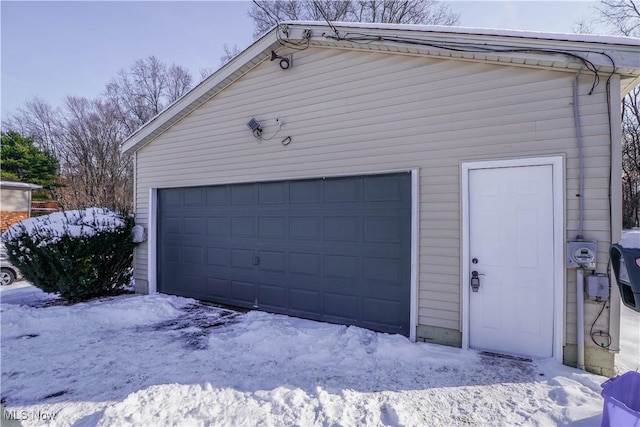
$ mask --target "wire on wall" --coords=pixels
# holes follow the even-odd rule
[[[593,322],[590,329],[590,336],[593,342],[599,347],[605,348],[609,348],[612,342],[611,335],[607,332],[599,330],[594,332],[594,328],[596,323],[602,314],[607,304],[607,300],[605,300],[602,305],[601,309]],[[601,342],[600,343],[596,341],[596,337],[605,337],[606,341],[606,344]]]
[[[333,39],[337,41],[341,40],[358,44],[370,44],[374,42],[383,41],[427,47],[432,47],[438,49],[463,53],[519,53],[542,54],[552,54],[563,55],[578,60],[583,63],[584,67],[593,74],[593,82],[589,93],[591,95],[600,82],[600,76],[595,64],[585,57],[583,54],[592,53],[599,54],[607,57],[612,63],[615,71],[615,64],[612,58],[607,54],[602,52],[561,50],[538,48],[522,48],[505,45],[495,45],[491,46],[484,44],[474,43],[443,42],[418,39],[407,37],[386,36],[351,32],[347,32],[344,36],[334,36],[325,34],[325,37]],[[613,71],[609,77],[613,76]]]

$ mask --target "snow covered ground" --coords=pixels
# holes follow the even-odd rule
[[[411,343],[405,337],[257,312],[241,314],[197,304],[193,300],[163,295],[141,296],[129,295],[70,306],[53,305],[34,288],[18,284],[1,290],[2,402],[5,411],[22,420],[23,425],[98,426],[118,426],[213,425],[217,426],[294,425],[548,425],[569,424],[579,426],[599,425],[602,407],[599,385],[607,379],[548,361],[528,362],[483,355],[476,352],[423,343]]]

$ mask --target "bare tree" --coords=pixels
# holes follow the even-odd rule
[[[32,138],[37,147],[48,154],[56,157],[57,145],[59,137],[59,133],[61,114],[59,109],[55,109],[49,104],[43,100],[38,98],[34,98],[26,102],[24,106],[18,109],[17,113],[12,115],[2,124],[8,129],[12,129],[17,131],[21,134]]]
[[[223,46],[224,54],[220,58],[220,64],[221,66],[225,64],[230,61],[238,55],[241,51],[235,43],[233,47],[229,47],[229,45],[225,43]]]
[[[364,22],[371,22],[413,24],[450,25],[454,25],[458,22],[459,16],[452,13],[446,5],[434,0],[395,1],[391,0],[371,0],[367,1],[358,1],[356,13],[357,21]]]
[[[192,87],[192,78],[189,72],[184,68],[174,64],[168,67],[153,55],[143,59],[138,60],[128,69],[120,70],[117,77],[111,80],[106,87],[106,95],[118,108],[120,118],[128,133],[132,133],[163,110],[166,106],[180,97]]]
[[[118,106],[110,100],[75,97],[66,97],[66,111],[62,133],[62,173],[67,187],[62,196],[66,207],[101,206],[113,209],[129,209],[132,198],[131,160],[129,156],[123,156],[120,151],[120,144],[126,135],[120,120]]]
[[[167,86],[166,99],[168,103],[174,102],[191,89],[193,82],[193,78],[186,68],[185,68],[172,64],[167,70]]]
[[[623,174],[622,178],[623,194],[623,227],[628,228],[636,226],[640,226],[640,88],[636,87],[623,99],[622,118],[622,168]]]
[[[255,1],[248,15],[253,19],[255,27],[254,37],[259,37],[279,22],[286,20],[304,20],[323,21],[327,19],[331,21],[396,23],[411,24],[444,25],[456,25],[459,20],[459,15],[452,12],[446,4],[435,0],[361,0],[335,1],[328,0],[320,1],[305,0],[298,1]]]
[[[200,81],[202,81],[204,80],[214,73],[217,69],[213,67],[205,67],[207,68],[202,68],[199,70],[200,76]]]
[[[87,206],[102,206],[114,209],[130,209],[132,201],[132,166],[130,156],[120,153],[120,146],[125,138],[189,90],[192,85],[192,77],[186,69],[174,64],[168,66],[152,56],[137,61],[130,67],[122,70],[106,86],[105,97],[94,99],[79,97],[66,97],[63,109],[54,109],[48,103],[36,98],[28,102],[2,125],[8,129],[16,130],[22,135],[33,138],[37,146],[56,158],[60,166],[61,187],[56,188],[54,197],[68,208]]]
[[[617,33],[628,36],[636,35],[640,35],[640,2],[637,0],[600,0],[597,10],[600,17],[600,21],[614,28]]]
[[[623,174],[622,178],[623,196],[623,227],[628,228],[640,225],[640,91],[640,87],[636,87],[623,99],[622,106],[622,166]],[[599,16],[599,22],[607,26],[614,33],[627,36],[640,36],[640,0],[600,0],[599,4],[596,9]]]

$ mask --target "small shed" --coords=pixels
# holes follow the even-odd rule
[[[122,150],[133,155],[135,167],[135,211],[137,222],[148,230],[148,240],[135,251],[136,291],[176,294],[212,302],[401,334],[415,340],[531,358],[551,358],[611,376],[619,343],[619,297],[600,294],[592,300],[577,289],[577,276],[598,274],[608,291],[608,248],[621,234],[621,98],[640,81],[639,39],[444,27],[374,24],[291,22],[280,24],[128,138]],[[577,269],[568,258],[570,241],[588,241],[596,258],[584,269]]]
[[[32,191],[43,187],[35,184],[26,183],[4,180],[0,180],[0,215],[1,219],[0,232],[4,232],[10,225],[16,222],[31,217]]]

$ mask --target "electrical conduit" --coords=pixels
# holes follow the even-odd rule
[[[575,77],[573,87],[573,109],[577,143],[578,147],[579,169],[579,230],[577,240],[583,240],[584,202],[583,192],[584,190],[584,169],[583,146],[581,131],[579,110],[578,97],[579,80],[580,70]],[[576,299],[577,321],[577,369],[585,370],[584,357],[584,269],[581,267],[577,269],[576,282]]]

